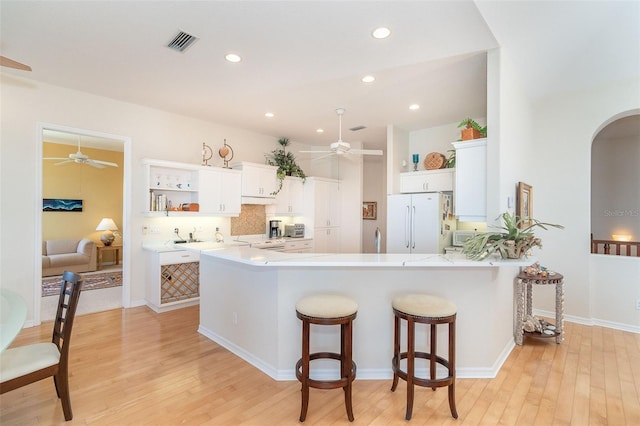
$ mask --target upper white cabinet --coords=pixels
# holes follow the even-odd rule
[[[302,178],[286,176],[282,183],[282,187],[276,196],[276,203],[267,207],[267,214],[275,216],[297,216],[303,214],[304,198],[304,182]]]
[[[207,168],[199,171],[199,181],[200,211],[203,213],[213,213],[217,215],[232,216],[239,216],[241,208],[241,198],[240,196],[242,176],[240,171],[220,168]]]
[[[242,197],[276,198],[274,194],[279,185],[276,174],[279,167],[274,166],[245,162],[241,162],[232,165],[232,169],[242,170]]]
[[[406,172],[400,174],[400,193],[406,193],[437,192],[450,191],[454,190],[454,169],[441,169],[424,171]]]
[[[148,215],[160,215],[164,214],[181,215],[209,214],[231,216],[238,216],[240,212],[240,202],[241,172],[233,170],[160,160],[146,159],[142,160],[146,182],[147,198],[144,213]],[[188,210],[183,210],[196,203],[200,206],[198,211]]]
[[[313,192],[314,214],[314,227],[336,227],[340,226],[340,204],[339,181],[328,179],[313,178]]]
[[[464,221],[477,221],[482,222],[486,221],[487,167],[487,138],[461,142],[454,142],[453,145],[456,151],[456,166],[454,211],[459,220]]]
[[[323,253],[341,253],[341,234],[340,230],[341,216],[341,201],[339,181],[332,179],[313,177],[307,179],[304,188],[304,192],[305,196],[304,200],[305,219],[311,223],[313,227],[312,233],[314,240],[314,252]]]

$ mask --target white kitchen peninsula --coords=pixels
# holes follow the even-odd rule
[[[200,321],[199,332],[218,343],[277,380],[295,380],[295,363],[300,356],[301,325],[295,314],[295,303],[304,296],[320,292],[330,292],[342,294],[355,300],[359,306],[354,326],[353,349],[360,379],[376,379],[391,378],[392,338],[393,315],[390,301],[397,295],[404,292],[425,292],[446,298],[457,305],[457,377],[493,377],[513,347],[513,285],[500,284],[512,281],[519,271],[518,267],[536,262],[532,258],[522,261],[470,261],[459,255],[397,254],[315,254],[280,253],[244,247],[233,247],[221,249],[200,251]],[[321,350],[335,350],[339,327],[322,327],[322,330],[312,328],[314,346]],[[329,375],[335,366],[329,364],[316,371],[316,375]],[[446,332],[438,337],[439,350],[447,350]],[[416,336],[417,342],[423,345],[427,330],[420,330]]]

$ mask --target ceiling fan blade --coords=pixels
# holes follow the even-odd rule
[[[327,154],[319,156],[311,159],[311,161],[318,161],[318,160],[333,156],[336,153],[332,152],[326,153],[328,151],[323,151]]]
[[[20,70],[27,71],[32,71],[32,68],[29,66],[13,60],[3,56],[0,56],[0,66],[3,66]]]
[[[43,160],[59,160],[57,161],[64,160],[69,160],[69,158],[67,157],[46,157],[48,158],[43,158]]]
[[[104,166],[119,167],[118,164],[111,162],[104,161],[100,160],[87,159],[88,162],[99,164]]]
[[[102,169],[106,168],[106,166],[94,160],[88,159],[89,160],[85,160],[83,163],[95,168]]]
[[[371,155],[383,155],[383,151],[381,150],[360,149],[351,149],[351,150],[347,152],[352,154]]]
[[[316,151],[312,150],[308,150],[306,151],[299,151],[299,153],[332,153],[335,151],[329,150],[320,150]]]
[[[63,165],[73,163],[76,161],[69,159],[61,159],[65,161],[63,161],[58,163],[56,163],[53,165],[55,166]]]

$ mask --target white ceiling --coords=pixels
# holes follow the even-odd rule
[[[343,120],[343,140],[363,142],[366,148],[385,147],[387,123],[412,130],[456,122],[467,116],[483,117],[486,113],[486,51],[501,46],[508,52],[532,98],[640,75],[640,2],[636,1],[477,1],[196,1],[0,1],[0,48],[3,55],[32,66],[32,73],[2,68],[2,72],[237,127],[276,137],[286,136],[298,142],[325,145],[337,139],[338,125],[335,108],[347,108]],[[184,53],[174,52],[165,46],[180,29],[200,38]],[[393,31],[387,40],[374,40],[370,31],[383,24]],[[228,51],[240,54],[244,61],[234,65],[223,60]],[[365,84],[359,80],[368,73],[377,77],[375,83]],[[361,125],[368,127],[354,134],[346,129]],[[412,102],[422,105],[418,112],[407,109]],[[271,120],[264,117],[267,111],[276,114]],[[325,128],[324,134],[315,133],[317,128]]]

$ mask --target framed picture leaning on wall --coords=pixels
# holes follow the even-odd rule
[[[518,183],[516,198],[516,216],[517,220],[523,219],[518,226],[521,228],[529,227],[532,223],[533,213],[533,191],[532,186],[522,182]]]

